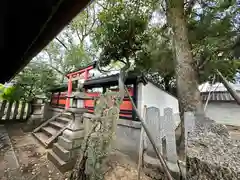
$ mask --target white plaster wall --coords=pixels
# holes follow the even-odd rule
[[[210,118],[214,120],[218,123],[229,125],[233,125],[240,126],[240,106],[237,104],[233,102],[209,102],[206,109],[206,115]]]
[[[139,82],[138,86],[137,90],[138,88],[137,97],[137,108],[141,116],[143,117],[143,109],[144,105],[142,99],[142,95],[143,97],[142,93],[143,85],[144,84],[140,83]]]
[[[169,107],[173,109],[173,112],[174,114],[179,113],[178,102],[178,100],[173,96],[164,91],[152,84],[152,83],[149,82],[144,86],[141,82],[138,86],[138,108],[142,115],[143,115],[143,108],[145,104],[148,108],[149,107],[153,106],[159,108],[160,110],[161,115],[163,115],[164,109],[165,108]]]

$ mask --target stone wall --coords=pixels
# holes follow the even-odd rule
[[[140,129],[141,127],[140,122],[136,122],[132,121],[119,119],[118,122],[116,134],[116,138],[114,144],[114,148],[130,156],[135,159],[136,158],[138,157],[139,146],[140,138]],[[85,132],[88,132],[92,125],[90,119],[94,115],[86,113],[84,115],[84,126]]]
[[[187,154],[187,179],[192,180],[228,180],[235,180],[240,179],[240,143],[232,140],[231,139],[228,132],[226,127],[224,125],[218,124],[208,119],[201,123],[197,122],[195,128],[193,132],[189,133],[188,137]]]
[[[140,122],[134,121],[125,120],[119,119],[116,133],[116,137],[115,148],[120,151],[126,154],[135,159],[136,158],[138,158],[139,145],[140,141],[140,137],[141,127]]]

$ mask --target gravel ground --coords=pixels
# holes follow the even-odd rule
[[[197,180],[206,179],[227,179],[231,180],[240,178],[240,144],[236,135],[233,136],[232,132],[237,130],[233,127],[230,131],[225,126],[211,122],[205,122],[204,125],[198,125],[194,132],[191,133],[188,139],[188,145],[187,152],[189,167],[188,171],[189,179],[199,179]],[[190,176],[190,174],[194,175],[198,174],[198,177]]]

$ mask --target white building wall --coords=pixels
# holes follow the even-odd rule
[[[209,102],[206,109],[206,114],[210,119],[214,120],[218,123],[229,125],[233,125],[240,126],[240,107],[237,103],[233,102]]]
[[[142,116],[143,116],[143,109],[145,105],[148,107],[154,106],[160,109],[160,115],[163,116],[164,112],[164,108],[165,108],[169,107],[173,109],[173,113],[176,114],[175,120],[176,120],[178,124],[179,118],[178,112],[179,114],[178,100],[173,96],[164,91],[157,87],[153,84],[149,82],[144,86],[141,82],[138,86],[138,110],[140,111]]]

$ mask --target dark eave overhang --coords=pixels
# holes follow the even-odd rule
[[[0,6],[0,52],[2,61],[0,75],[0,84],[10,80],[24,67],[28,64],[30,60],[42,50],[81,10],[83,10],[90,2],[90,0],[26,0],[22,1],[1,1]]]

